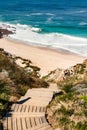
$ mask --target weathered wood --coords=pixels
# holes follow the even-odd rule
[[[7,120],[7,124],[8,130],[10,130],[12,127],[12,117],[8,117]]]
[[[18,130],[23,130],[22,125],[20,118],[17,118],[17,124]]]
[[[12,130],[18,130],[17,127],[17,119],[16,118],[12,118]],[[8,125],[9,125],[9,124],[8,123]]]
[[[13,104],[10,112],[11,113],[10,117],[8,113],[6,117],[5,117],[3,121],[3,125],[4,129],[2,130],[53,130],[49,124],[47,122],[45,116],[46,105],[50,102],[53,96],[53,94],[55,90],[45,89],[40,88],[38,89],[34,89],[28,90],[26,94],[18,101],[18,103]],[[30,99],[26,101],[21,104],[22,101],[30,97],[31,95],[31,99]]]

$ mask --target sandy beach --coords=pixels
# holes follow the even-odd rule
[[[6,51],[17,56],[20,56],[27,59],[31,60],[33,63],[35,65],[41,68],[41,74],[44,75],[57,68],[62,68],[64,69],[76,64],[76,63],[80,63],[83,62],[84,59],[86,59],[86,57],[80,56],[76,54],[71,53],[59,50],[60,51],[50,49],[43,47],[37,47],[25,44],[24,43],[11,40],[10,40],[3,38],[4,39],[0,39],[0,48],[2,48]]]

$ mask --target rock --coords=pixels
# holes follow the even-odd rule
[[[14,34],[15,32],[14,30],[14,32],[6,28],[4,28],[0,27],[0,38],[3,38],[3,36],[8,36],[10,34]]]
[[[4,37],[3,36],[2,32],[0,30],[0,38]]]

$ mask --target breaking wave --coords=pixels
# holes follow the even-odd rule
[[[18,24],[1,23],[0,23],[0,27],[1,26],[10,30],[14,31],[15,33],[13,35],[9,35],[10,39],[11,38],[25,42],[28,44],[44,46],[57,49],[60,48],[58,49],[63,49],[79,54],[86,56],[87,56],[87,39],[85,38],[75,37],[73,36],[60,33],[41,33],[42,29],[40,28],[38,28],[26,25]]]

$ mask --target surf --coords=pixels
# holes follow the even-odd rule
[[[30,25],[31,26],[27,25],[18,23],[18,24],[1,23],[0,23],[0,27],[1,26],[8,29],[9,30],[13,31],[14,33],[13,35],[9,35],[9,38],[11,38],[15,40],[19,40],[25,42],[27,44],[35,45],[39,46],[43,46],[56,49],[62,49],[72,52],[82,55],[87,56],[87,39],[85,38],[77,37],[73,36],[60,33],[41,33],[42,29],[41,28],[37,28],[36,26],[36,28]]]

